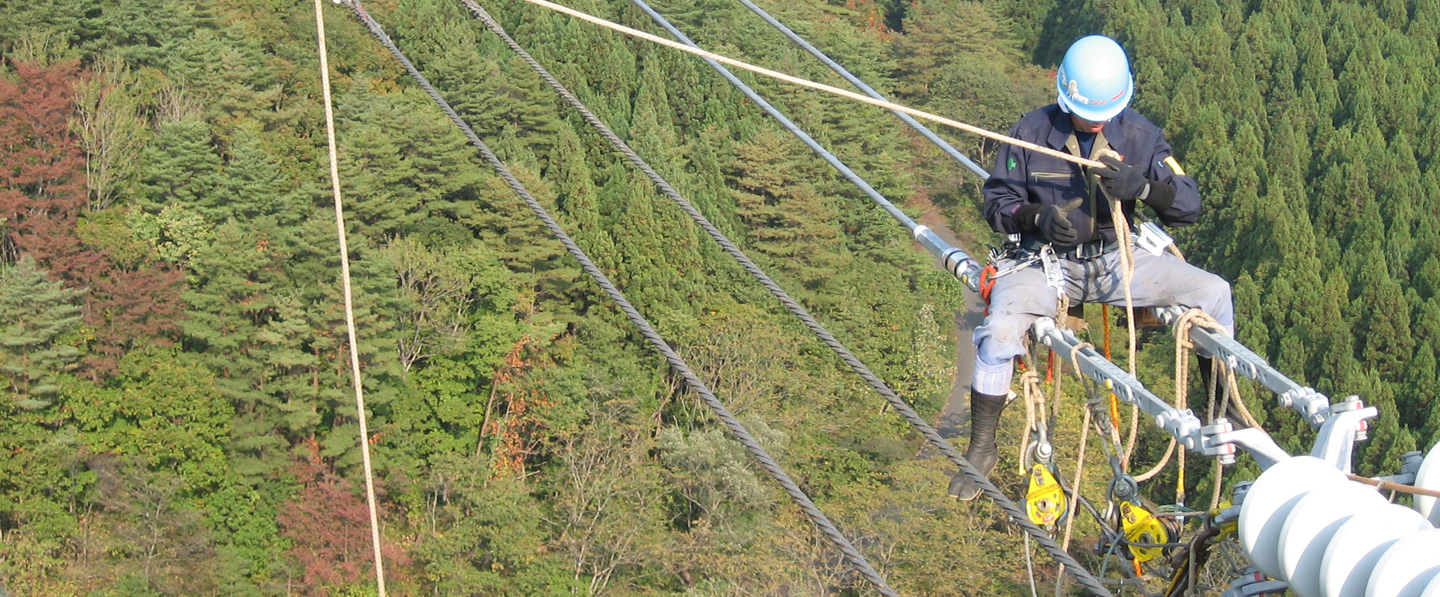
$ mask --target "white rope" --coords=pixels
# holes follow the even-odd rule
[[[1135,263],[1128,222],[1123,212],[1121,203],[1118,199],[1113,201],[1111,208],[1113,222],[1119,242],[1123,289],[1124,293],[1128,336],[1128,366],[1130,375],[1137,379],[1137,337],[1132,290]],[[1122,470],[1129,471],[1129,463],[1134,447],[1138,429],[1139,413],[1138,405],[1132,403],[1131,418],[1126,440],[1121,455]],[[1118,446],[1118,424],[1113,432]]]
[[[1070,516],[1067,518],[1063,533],[1062,549],[1067,549],[1072,535],[1072,527],[1074,520],[1079,517],[1075,515],[1080,493],[1081,484],[1083,480],[1084,461],[1089,430],[1092,414],[1088,405],[1084,407],[1082,426],[1076,462],[1076,470],[1073,481],[1069,510]],[[1094,348],[1090,343],[1082,343],[1077,345],[1071,350],[1070,359],[1075,371],[1080,372],[1078,357],[1079,352],[1085,348]],[[1057,389],[1057,402],[1061,400]],[[1060,378],[1058,372],[1056,378]],[[1063,579],[1063,568],[1061,574]]]
[[[381,550],[380,534],[368,437],[368,432],[354,315],[351,279],[348,257],[348,247],[338,169],[336,140],[328,65],[328,59],[321,0],[314,0],[323,98],[325,113],[331,183],[334,201],[342,277],[343,295],[353,382],[356,400],[359,435],[366,489],[376,580],[379,597],[387,596]]]
[[[864,103],[904,113],[994,140],[1081,165],[1098,168],[1107,168],[1105,164],[1058,151],[924,111],[790,75],[689,46],[622,25],[573,9],[544,0],[525,0],[532,4],[586,21],[606,28],[752,72],[794,84],[826,92]]]

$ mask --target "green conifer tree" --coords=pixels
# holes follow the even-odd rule
[[[64,336],[75,329],[81,318],[80,308],[76,301],[85,291],[66,287],[62,282],[51,280],[28,254],[12,266],[0,267],[0,321],[6,322],[0,329],[0,375],[6,379],[9,391],[22,408],[37,408],[45,405],[44,400],[58,391],[55,376],[74,367],[81,353],[74,345],[64,342]]]

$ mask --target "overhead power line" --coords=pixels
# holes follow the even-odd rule
[[[745,428],[608,278],[569,236],[496,155],[455,111],[356,0],[342,0],[388,50],[480,152],[482,156],[519,196],[552,233],[581,264],[584,269],[643,335],[761,465],[781,486],[812,522],[841,552],[854,569],[883,595],[894,597],[898,595],[868,561],[836,527]]]
[[[933,445],[964,473],[980,484],[987,496],[996,501],[1011,519],[1039,542],[1056,561],[1060,562],[1088,588],[1099,589],[1096,594],[1109,595],[1102,585],[1040,528],[1029,521],[1025,513],[977,470],[922,417],[862,361],[851,352],[801,305],[791,297],[657,172],[507,33],[499,23],[473,0],[460,0],[465,6],[545,80],[570,105],[613,146],[655,183],[660,190],[683,210],[733,258],[768,290],[815,335],[833,351]],[[788,122],[786,118],[756,94],[751,100],[772,110],[771,114],[783,123]],[[797,128],[798,134],[810,138]],[[1095,584],[1084,582],[1087,577]]]
[[[1104,163],[1082,158],[935,114],[794,76],[755,65],[673,41],[622,25],[573,9],[544,0],[524,0],[527,2],[607,28],[665,46],[790,83],[826,92],[890,110],[898,111],[984,137],[1066,161],[1094,168],[1106,168]]]

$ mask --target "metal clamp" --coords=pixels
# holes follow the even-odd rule
[[[1288,586],[1282,581],[1268,579],[1263,572],[1252,567],[1247,570],[1245,575],[1233,581],[1226,590],[1222,593],[1221,597],[1252,597],[1265,594],[1274,593],[1278,594],[1287,590]]]
[[[1250,454],[1263,471],[1277,463],[1292,458],[1267,433],[1260,429],[1252,428],[1234,430],[1232,425],[1226,418],[1218,418],[1215,423],[1203,429],[1202,452],[1208,455],[1218,456],[1222,464],[1233,464],[1235,460],[1235,450],[1237,446]]]
[[[1139,225],[1139,234],[1133,236],[1135,245],[1158,257],[1174,242],[1173,238],[1156,224],[1147,220]]]
[[[1059,257],[1050,244],[1043,245],[1039,252],[1039,258],[1043,265],[1047,283],[1047,285],[1055,289],[1057,293],[1057,297],[1063,295],[1065,291],[1065,273],[1059,261]]]
[[[1381,477],[1381,480],[1391,483],[1402,485],[1413,485],[1424,460],[1424,453],[1419,451],[1406,452],[1401,456],[1402,464],[1399,474]]]
[[[996,273],[992,274],[990,279],[994,280],[1030,267],[1042,259],[1038,254],[1033,254],[1025,257],[1016,258],[1014,264],[1003,269],[996,270]]]
[[[1301,386],[1272,367],[1266,360],[1226,334],[1205,328],[1195,327],[1190,332],[1191,339],[1197,344],[1197,351],[1204,355],[1219,359],[1239,375],[1255,380],[1276,393],[1280,406],[1298,411],[1314,428],[1320,427],[1330,415],[1329,399],[1312,388]],[[1175,324],[1187,310],[1178,306],[1154,308],[1155,314],[1168,324]]]
[[[1188,450],[1200,450],[1201,422],[1189,409],[1180,410],[1162,400],[1148,390],[1136,379],[1107,359],[1091,347],[1081,347],[1082,343],[1072,332],[1058,328],[1054,320],[1048,317],[1041,317],[1033,324],[1032,331],[1041,342],[1056,352],[1067,355],[1078,348],[1077,359],[1079,366],[1079,373],[1101,384],[1105,390],[1113,392],[1125,402],[1139,406],[1142,411],[1153,417],[1156,424]]]
[[[1351,395],[1345,401],[1329,406],[1330,416],[1319,429],[1311,455],[1333,464],[1343,472],[1348,473],[1352,471],[1351,457],[1355,443],[1368,438],[1368,425],[1365,420],[1378,416],[1378,408],[1365,406],[1358,396]]]

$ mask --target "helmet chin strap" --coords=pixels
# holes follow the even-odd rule
[[[1064,95],[1060,93],[1057,93],[1057,98],[1056,102],[1060,108],[1063,113],[1070,114],[1070,111],[1064,99]]]

